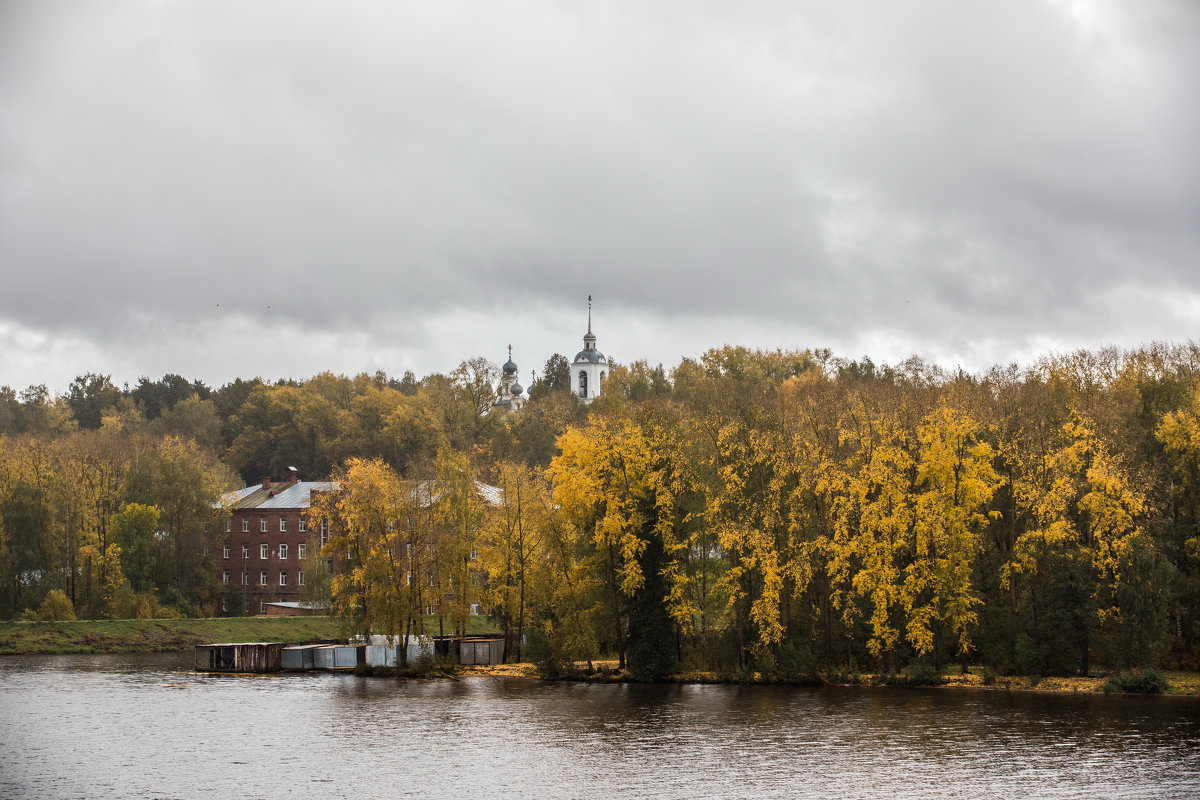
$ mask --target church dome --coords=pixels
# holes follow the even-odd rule
[[[574,364],[590,363],[597,364],[602,364],[606,363],[606,358],[602,353],[594,349],[586,349],[578,352],[574,359]]]
[[[508,347],[508,360],[503,364],[502,368],[503,374],[507,377],[514,377],[518,370],[518,366],[512,359],[512,347],[511,343]]]
[[[518,382],[514,382],[510,389],[510,393],[514,396],[518,396],[522,394],[524,390],[522,386]]]

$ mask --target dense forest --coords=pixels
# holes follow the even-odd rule
[[[379,633],[421,630],[431,606],[441,625],[458,626],[473,602],[489,610],[511,639],[511,654],[554,664],[613,655],[643,679],[686,668],[799,676],[821,671],[892,671],[914,664],[982,663],[1002,672],[1052,674],[1145,666],[1200,666],[1200,345],[1073,353],[977,374],[949,373],[914,358],[893,366],[841,359],[826,351],[764,352],[725,347],[667,370],[642,363],[614,368],[598,401],[586,407],[571,394],[565,359],[552,357],[523,410],[509,415],[491,411],[498,374],[483,358],[426,378],[322,374],[304,381],[238,380],[216,389],[174,375],[119,389],[105,376],[82,375],[60,396],[40,387],[0,390],[0,615],[51,613],[58,604],[91,616],[212,613],[220,594],[207,561],[221,529],[213,503],[223,489],[297,466],[304,479],[335,478],[344,487],[313,510],[334,523],[328,552],[341,555],[337,572],[324,587],[338,612]],[[503,488],[498,506],[483,502],[474,480]]]

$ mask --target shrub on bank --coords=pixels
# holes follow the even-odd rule
[[[1147,669],[1128,672],[1116,673],[1108,677],[1102,687],[1104,693],[1135,693],[1158,694],[1166,692],[1170,687],[1169,683],[1159,670]]]
[[[72,601],[63,591],[55,589],[47,593],[39,609],[38,619],[45,621],[65,621],[76,620],[76,615]]]
[[[562,678],[567,676],[569,669],[569,663],[551,637],[547,636],[542,626],[534,624],[526,635],[525,650],[525,655],[536,667],[540,676],[546,678]]]
[[[890,673],[878,676],[875,682],[889,686],[936,686],[944,684],[945,680],[940,670],[932,664],[926,661],[916,661],[907,666],[902,673]]]

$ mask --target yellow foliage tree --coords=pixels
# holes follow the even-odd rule
[[[334,476],[338,489],[314,495],[310,515],[328,526],[330,535],[323,553],[342,562],[342,568],[331,579],[331,611],[350,620],[357,633],[393,635],[410,633],[417,614],[420,586],[409,577],[417,571],[409,556],[413,555],[411,543],[404,543],[396,525],[397,520],[410,519],[415,509],[398,477],[382,460],[349,459]]]
[[[905,568],[902,601],[908,617],[906,638],[919,656],[933,651],[936,625],[946,625],[956,639],[958,652],[964,656],[972,646],[972,633],[979,621],[977,610],[981,602],[972,584],[972,568],[982,548],[982,530],[995,515],[985,511],[1001,481],[993,466],[994,452],[990,444],[982,440],[980,425],[965,412],[941,403],[918,428],[920,452],[917,468],[911,563]]]
[[[1045,464],[1045,479],[1038,484],[1043,490],[1030,497],[1035,524],[1018,536],[1010,561],[1002,568],[1002,580],[1009,585],[1020,575],[1036,575],[1045,569],[1049,555],[1057,552],[1080,560],[1090,568],[1093,582],[1088,597],[1092,610],[1075,634],[1079,649],[1079,670],[1086,675],[1089,667],[1092,626],[1118,623],[1122,612],[1116,600],[1122,586],[1122,564],[1129,561],[1135,550],[1153,545],[1141,526],[1151,510],[1147,496],[1140,490],[1120,455],[1113,453],[1084,415],[1076,411],[1062,427],[1059,443],[1051,449]]]

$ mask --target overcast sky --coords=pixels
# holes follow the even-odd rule
[[[85,370],[111,374],[117,384],[172,371],[217,385],[237,377],[304,377],[323,371],[442,372],[477,354],[501,363],[510,342],[524,379],[552,353],[580,350],[590,293],[599,348],[620,361],[676,362],[727,343],[766,348],[831,347],[837,355],[895,361],[912,354],[973,370],[1075,348],[1200,337],[1200,3],[1190,0],[719,2],[112,2],[0,2],[0,385],[47,384],[56,392]]]

